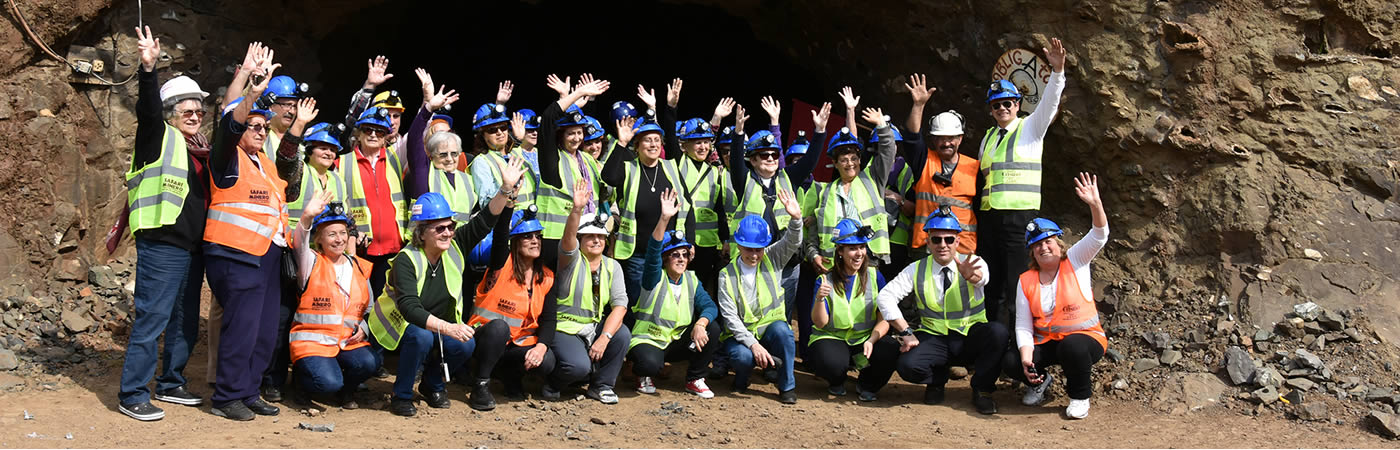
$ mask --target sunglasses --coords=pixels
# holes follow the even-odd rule
[[[387,130],[383,130],[375,128],[365,127],[367,128],[361,128],[361,131],[364,135],[372,137],[380,137],[387,136],[389,132]]]
[[[484,133],[489,134],[503,134],[507,132],[507,128],[503,126],[493,127],[483,130]]]
[[[260,134],[265,133],[268,129],[267,125],[261,124],[256,125],[251,125],[247,127],[248,131],[256,134]]]
[[[539,240],[542,239],[542,233],[538,232],[526,234],[517,236],[514,238],[523,241]]]
[[[455,224],[450,223],[446,224],[443,224],[433,227],[431,231],[435,234],[444,234],[455,230]]]
[[[202,109],[191,109],[189,110],[184,110],[175,112],[182,118],[187,119],[193,116],[197,117],[202,119],[205,115],[206,111]]]
[[[762,152],[755,155],[756,159],[761,160],[776,160],[779,158],[779,154],[776,152]]]
[[[944,236],[940,237],[936,236],[929,236],[929,243],[932,245],[936,245],[940,243],[945,246],[949,246],[953,245],[956,239],[956,236]]]
[[[690,260],[692,257],[691,253],[687,250],[676,250],[666,255],[665,257],[680,260]]]
[[[990,104],[993,110],[1002,109],[1007,109],[1007,110],[1011,109],[1015,102],[1007,100],[1008,101],[1001,101]]]

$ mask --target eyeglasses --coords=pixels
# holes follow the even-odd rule
[[[1015,102],[1007,100],[1005,101],[1001,101],[990,104],[993,110],[1002,109],[1007,109],[1007,110],[1011,109]]]
[[[269,128],[264,124],[260,124],[256,125],[249,125],[246,130],[256,134],[261,134],[266,132]]]
[[[779,158],[779,154],[776,152],[762,152],[755,155],[758,160],[776,160]]]
[[[493,127],[483,130],[484,133],[489,134],[503,134],[507,132],[507,128],[504,126],[499,126],[497,127]]]
[[[432,232],[435,234],[444,234],[455,230],[455,224],[451,223],[446,224],[442,224],[432,228]]]
[[[292,108],[296,106],[296,102],[279,102],[271,105],[271,106],[284,108],[288,108],[288,109]]]
[[[445,158],[457,158],[461,152],[453,151],[451,152],[440,152],[435,155],[435,157],[440,159]]]
[[[955,236],[929,236],[929,241],[930,245],[937,245],[940,243],[945,246],[949,246],[953,245],[957,237]]]
[[[360,129],[362,133],[367,136],[374,137],[382,137],[388,135],[389,131],[376,128],[365,127]]]
[[[680,260],[690,260],[692,256],[688,250],[675,250],[665,256],[665,257]]]
[[[184,119],[188,119],[192,116],[197,117],[202,119],[205,115],[206,111],[202,109],[191,109],[189,110],[184,110],[176,111],[176,114],[180,117]]]

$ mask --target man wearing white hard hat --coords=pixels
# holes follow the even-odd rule
[[[201,405],[203,398],[186,390],[183,371],[198,334],[199,306],[204,269],[201,251],[208,195],[206,166],[211,144],[199,131],[205,114],[203,99],[208,96],[195,81],[183,75],[169,80],[157,90],[156,58],[160,53],[159,43],[148,28],[137,30],[141,64],[136,110],[138,122],[130,170],[126,174],[128,191],[127,220],[136,240],[137,262],[131,334],[124,361],[119,392],[119,411],[142,422],[163,419],[164,411],[149,402],[153,395],[148,387],[159,359],[165,366],[156,378],[155,400],[190,406]],[[158,355],[157,340],[163,332],[166,339]]]

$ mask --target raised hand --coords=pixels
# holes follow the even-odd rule
[[[779,189],[777,193],[778,200],[781,202],[790,217],[800,219],[801,217],[801,208],[799,203],[796,199],[795,194],[791,191]]]
[[[275,51],[268,47],[261,47],[254,59],[254,63],[257,67],[254,72],[256,82],[251,89],[251,97],[255,98],[265,91],[275,71],[281,67],[281,64],[273,62]]]
[[[567,96],[570,92],[570,78],[566,77],[562,80],[555,74],[550,74],[547,78],[547,87],[557,92],[562,97]]]
[[[861,97],[854,95],[851,87],[845,86],[838,94],[845,104],[848,111],[854,111],[858,105]]]
[[[306,200],[301,219],[302,223],[306,223],[308,230],[315,217],[323,212],[325,208],[333,199],[334,192],[329,189],[325,189]]]
[[[624,117],[623,119],[616,121],[617,139],[619,144],[626,147],[631,141],[635,135],[633,127],[636,121],[636,117]]]
[[[770,124],[775,125],[781,124],[779,120],[781,109],[781,104],[770,96],[766,96],[761,99],[761,106],[770,118]]]
[[[140,61],[145,71],[153,71],[160,52],[159,38],[154,38],[149,26],[146,26],[143,35],[141,27],[136,29],[138,40],[137,44],[140,54]]]
[[[459,96],[454,89],[449,91],[445,85],[439,87],[436,93],[427,98],[426,103],[430,112],[438,110],[459,100]]]
[[[512,135],[516,141],[523,141],[526,136],[526,132],[524,116],[519,112],[515,112],[512,116],[510,123]]]
[[[502,186],[516,186],[524,174],[525,158],[521,157],[510,158],[508,163],[501,168]]]
[[[820,109],[812,111],[813,121],[815,130],[820,133],[825,131],[830,118],[831,106],[831,102],[824,102],[820,108]]]
[[[736,105],[736,125],[734,129],[736,135],[742,134],[744,127],[745,122],[747,121],[749,117],[746,112],[745,108],[741,105]]]
[[[877,128],[883,127],[887,125],[887,121],[885,116],[880,108],[866,108],[862,114],[863,119],[869,122]]]
[[[639,84],[637,87],[637,94],[639,99],[650,109],[654,111],[656,110],[656,98],[654,89],[648,90],[644,86]]]
[[[495,99],[496,104],[506,104],[512,96],[514,87],[512,82],[509,79],[499,83]]]
[[[674,109],[678,104],[679,99],[683,84],[683,80],[676,77],[668,87],[667,92],[667,105]]]
[[[595,80],[591,73],[585,73],[580,76],[580,80],[578,86],[580,86],[594,82]]]
[[[1053,72],[1063,72],[1067,56],[1067,52],[1062,43],[1058,38],[1051,38],[1049,49],[1042,49],[1046,53],[1047,61],[1051,67]]]
[[[819,284],[815,298],[819,301],[830,295],[833,291],[832,284],[826,281],[825,277],[818,277],[817,279]],[[817,307],[822,307],[819,302]]]
[[[964,260],[958,260],[954,258],[960,275],[969,282],[973,284],[979,283],[983,279],[983,274],[977,270],[976,263],[981,259],[974,255],[970,255]]]
[[[1097,183],[1097,176],[1082,171],[1075,179],[1075,191],[1078,198],[1088,205],[1093,206],[1101,204],[1101,199]]]
[[[909,76],[909,82],[904,85],[909,91],[914,104],[918,105],[922,105],[927,103],[931,97],[931,94],[936,91],[936,88],[926,88],[926,76],[922,74],[914,74]]]
[[[315,119],[319,113],[319,109],[315,108],[317,103],[314,98],[308,97],[297,100],[294,123],[304,125]]]
[[[608,90],[611,84],[606,80],[593,80],[589,74],[585,74],[589,80],[588,82],[580,84],[577,90],[579,93],[587,97],[595,97],[602,94]]]
[[[581,214],[589,203],[591,202],[593,193],[589,181],[581,177],[576,182],[574,187],[573,202],[573,207],[572,212]],[[517,159],[524,159],[522,158],[514,158]]]
[[[423,98],[426,100],[432,97],[435,91],[435,86],[430,74],[425,70],[421,68],[416,68],[415,73],[420,81]],[[430,112],[435,109],[433,108],[429,107]]]
[[[262,51],[262,44],[259,42],[252,42],[249,45],[243,61],[239,68],[239,70],[248,74],[251,74],[257,70],[259,66],[257,62],[257,57]]]
[[[680,204],[678,200],[678,195],[673,189],[666,189],[662,194],[660,198],[661,208],[661,222],[665,223],[678,214],[680,208]]]
[[[726,97],[721,99],[720,99],[714,111],[714,115],[722,119],[732,114],[734,110],[735,102],[732,97]]]
[[[389,61],[387,57],[380,55],[372,59],[368,60],[368,71],[365,83],[365,88],[373,89],[386,82],[395,75],[386,72]]]

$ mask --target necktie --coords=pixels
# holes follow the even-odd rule
[[[941,270],[942,284],[941,288],[945,291],[951,287],[951,279],[950,275],[951,271],[949,268],[945,267]]]
[[[1009,131],[1003,128],[998,130],[998,135],[997,146],[1001,145],[1002,141],[1008,132]]]

